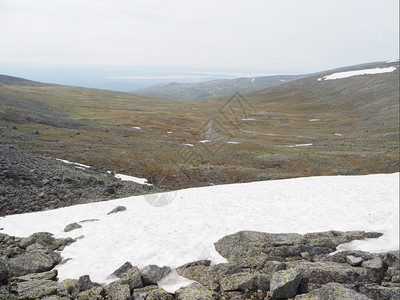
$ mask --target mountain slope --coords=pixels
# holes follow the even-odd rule
[[[250,78],[225,79],[194,83],[180,83],[172,82],[155,85],[147,88],[136,90],[133,92],[140,94],[158,96],[168,99],[175,100],[179,100],[200,99],[225,96],[231,96],[237,92],[246,93],[284,83],[285,82],[294,80],[303,77],[300,75],[278,75],[274,76],[266,76]]]
[[[398,171],[399,131],[399,77],[398,62],[393,62],[343,68],[306,77],[243,95],[175,102],[134,94],[52,85],[37,86],[0,83],[0,135],[2,143],[15,144],[23,149],[137,177],[144,177],[157,186],[171,189],[207,185],[295,177],[323,175],[385,173]],[[381,69],[392,68],[390,72],[331,80],[324,78],[338,72],[377,68]]]

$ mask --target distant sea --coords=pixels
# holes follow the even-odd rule
[[[80,66],[62,65],[58,66],[50,65],[31,64],[17,63],[0,63],[0,74],[24,78],[25,79],[49,83],[77,86],[128,92],[132,92],[137,89],[148,87],[157,84],[169,82],[177,82],[181,83],[200,82],[219,79],[231,79],[243,77],[249,77],[264,76],[282,74],[295,74],[276,70],[241,70],[215,70],[195,68],[155,67],[124,67]]]

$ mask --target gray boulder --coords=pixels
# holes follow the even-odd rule
[[[145,267],[141,270],[141,274],[143,281],[144,286],[153,285],[157,285],[158,281],[159,281],[168,274],[171,270],[170,268],[165,266],[161,268],[161,267],[154,265],[150,265]]]
[[[211,286],[219,284],[220,280],[226,276],[234,274],[243,272],[243,271],[240,265],[227,263],[223,263],[212,266],[208,266],[200,264],[187,264],[180,267],[176,269],[177,273],[182,276],[200,283],[203,285],[211,287]]]
[[[69,232],[76,229],[82,228],[83,227],[79,224],[75,222],[75,223],[68,224],[64,229],[64,232]]]
[[[11,285],[10,290],[14,293],[18,295],[18,299],[28,300],[41,299],[47,296],[54,296],[65,297],[70,298],[66,288],[61,284],[54,281],[46,280],[30,280],[28,281],[16,282]]]
[[[270,287],[271,293],[273,298],[290,298],[296,296],[297,290],[298,287],[302,278],[300,271],[297,269],[289,269],[275,272],[272,278],[270,283]]]
[[[112,273],[112,275],[116,276],[117,277],[121,278],[122,275],[127,271],[132,268],[133,268],[133,265],[129,262],[125,262],[124,264]]]
[[[8,280],[9,273],[10,271],[9,267],[7,263],[3,261],[0,261],[0,285],[7,284]]]
[[[257,283],[258,278],[257,274],[245,273],[239,273],[231,275],[230,275],[223,278],[220,282],[220,286],[221,292],[240,291],[242,292],[257,291],[258,288]]]
[[[9,260],[9,265],[12,276],[20,276],[32,273],[38,273],[48,271],[50,270],[60,262],[61,262],[61,256],[57,253],[54,252],[48,253],[41,251],[37,251],[33,252],[27,252],[23,254]]]
[[[202,285],[196,282],[191,284],[176,291],[175,296],[176,300],[213,300],[217,298],[217,294],[214,292],[208,289]]]
[[[145,297],[146,300],[173,300],[173,296],[168,293],[164,290],[160,288],[156,289],[154,289],[147,293]]]
[[[336,247],[340,244],[357,239],[380,237],[380,233],[358,231],[344,232],[333,231],[314,233],[310,233],[303,235],[294,233],[280,234],[274,234],[250,231],[243,231],[224,237],[215,243],[216,250],[224,257],[231,262],[235,262],[247,267],[258,267],[269,260],[282,261],[291,258],[301,259],[301,253],[307,252],[310,257],[325,254],[335,251]]]
[[[396,300],[400,299],[400,287],[386,287],[375,284],[364,284],[360,286],[360,293],[364,294],[369,297],[373,299],[386,300]]]
[[[157,285],[153,285],[151,286],[147,286],[142,288],[134,289],[132,293],[132,299],[135,300],[145,300],[146,294],[153,290],[158,289],[158,287]]]
[[[106,292],[104,288],[102,287],[97,286],[79,293],[75,298],[75,300],[96,300],[105,299],[106,297]]]
[[[118,283],[123,284],[128,284],[129,287],[131,292],[135,289],[141,288],[144,286],[143,283],[142,278],[139,270],[136,266],[129,269],[121,275],[121,279],[117,281]]]
[[[365,295],[359,293],[349,288],[344,285],[336,283],[330,283],[323,286],[319,289],[314,290],[310,293],[306,294],[298,295],[293,299],[297,300],[372,300]]]
[[[358,257],[351,255],[347,256],[346,255],[347,261],[351,266],[360,266],[362,264],[363,260],[363,258],[362,257]]]
[[[112,283],[105,287],[105,290],[107,294],[107,299],[114,300],[130,300],[131,298],[131,294],[130,289],[128,284],[124,284]]]
[[[76,279],[66,279],[62,281],[61,284],[65,286],[67,290],[70,295],[74,295],[74,296],[78,294],[79,292],[79,281]]]
[[[46,232],[38,232],[40,233],[35,233],[30,236],[26,238],[22,238],[20,242],[19,243],[19,247],[25,249],[29,246],[35,244],[39,244],[49,251],[59,250],[63,250],[65,246],[70,244],[74,242],[75,241],[71,238],[63,238],[57,239],[53,237],[53,234]]]
[[[370,281],[374,282],[378,282],[382,280],[384,278],[385,266],[382,258],[381,258],[377,256],[372,259],[367,261],[363,261],[362,266],[366,269],[367,277],[368,275]]]
[[[106,214],[108,215],[119,212],[127,210],[126,209],[126,207],[124,206],[118,206],[112,210],[108,213]]]
[[[28,274],[23,276],[17,277],[15,277],[11,280],[14,282],[21,282],[35,280],[42,280],[57,281],[58,270],[52,270],[50,271],[40,273],[36,273]]]
[[[91,280],[89,275],[84,275],[80,277],[78,281],[79,289],[80,292],[88,290],[93,288],[94,286],[94,284]]]

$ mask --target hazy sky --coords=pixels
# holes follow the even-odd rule
[[[185,67],[218,69],[315,71],[360,63],[398,58],[399,48],[399,0],[204,0],[200,1],[176,0],[0,0],[0,70],[2,63],[35,63],[83,65]]]

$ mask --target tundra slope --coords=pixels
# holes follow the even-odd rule
[[[132,176],[148,178],[151,183],[170,189],[217,184],[320,175],[387,173],[398,171],[399,133],[399,77],[398,62],[391,62],[351,67],[325,72],[240,96],[173,102],[141,95],[28,82],[8,77],[0,83],[0,134],[3,143],[14,144],[23,149],[52,157],[70,160]],[[317,80],[336,72],[387,67],[395,67],[394,72],[356,76],[333,80]]]

